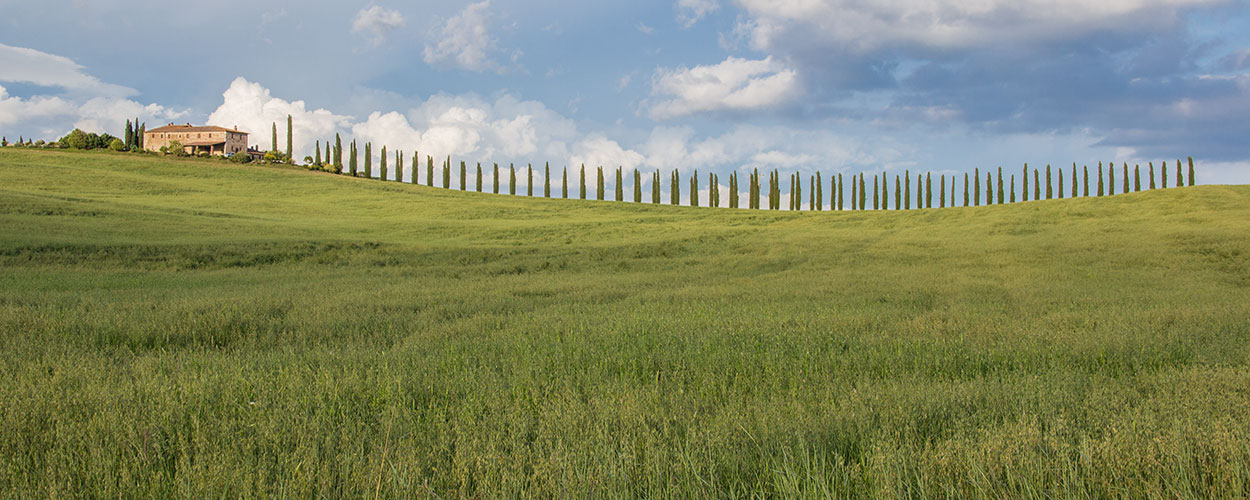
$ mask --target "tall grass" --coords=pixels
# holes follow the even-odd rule
[[[105,154],[1,150],[0,169],[0,497],[626,497],[649,498],[1239,498],[1250,493],[1250,188],[1215,186],[940,211],[830,212],[742,211],[499,196],[329,176],[305,171]]]

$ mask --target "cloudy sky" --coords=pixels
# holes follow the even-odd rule
[[[252,144],[268,148],[270,123],[294,114],[296,156],[312,155],[312,142],[339,134],[378,145],[470,161],[617,166],[723,173],[756,167],[805,172],[963,172],[976,167],[1172,160],[1192,155],[1203,170],[1202,182],[1250,183],[1250,8],[1244,0],[700,0],[618,2],[488,0],[475,3],[317,0],[290,2],[220,0],[204,10],[148,0],[0,1],[0,135],[54,139],[75,127],[120,135],[127,117],[139,116],[150,125],[188,122],[240,127],[253,133]]]

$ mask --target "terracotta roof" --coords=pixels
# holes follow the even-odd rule
[[[215,126],[192,126],[188,124],[184,125],[177,125],[172,124],[144,131],[147,133],[169,133],[178,132],[182,133],[191,132],[229,132],[247,135],[247,133],[239,130]]]

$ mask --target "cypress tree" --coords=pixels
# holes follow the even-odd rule
[[[802,192],[801,175],[797,171],[794,175],[794,181],[795,187],[794,191],[795,203],[795,210],[802,210]],[[874,181],[875,183],[875,176]],[[874,197],[875,199],[875,192]]]
[[[336,172],[341,172],[343,168],[343,159],[342,152],[343,154],[341,139],[340,135],[336,133],[335,146],[335,161],[334,166]]]
[[[866,191],[865,193],[866,185],[862,171],[859,177],[859,186],[860,196],[859,201],[860,209],[862,210],[866,208]]]
[[[670,205],[677,206],[679,205],[680,190],[679,181],[680,183],[678,169],[674,169],[670,181]]]
[[[1002,171],[1002,167],[998,167],[997,180],[997,196],[998,204],[1003,204],[1005,200],[1005,193],[1003,183],[1004,185],[1004,179]]]
[[[872,198],[873,204],[873,210],[880,210],[881,206],[879,203],[879,195],[880,187],[876,175],[874,174],[873,194]]]
[[[397,182],[402,182],[403,160],[403,156],[402,151],[395,151],[395,165],[396,163],[395,180]]]
[[[615,188],[616,202],[624,202],[623,195],[624,194],[623,187],[622,166],[618,166],[618,168],[616,171]]]
[[[1134,171],[1134,192],[1141,192],[1140,168],[1140,164],[1135,164]]]
[[[925,184],[926,184],[925,200],[925,204],[926,208],[932,208],[932,186],[931,173],[926,172]]]
[[[605,184],[604,182],[603,167],[598,165],[597,170],[596,199],[599,201],[604,201]]]
[[[945,208],[946,204],[946,192],[945,188],[946,186],[945,179],[945,175],[942,175],[940,179],[939,200],[939,208]]]
[[[1164,190],[1168,188],[1168,166],[1166,160],[1161,163],[1161,186]]]
[[[1034,169],[1033,172],[1033,200],[1041,200],[1040,182],[1039,180],[1040,176],[1038,169]]]
[[[132,122],[127,118],[126,122],[124,134],[124,144],[127,149],[133,148],[134,138],[134,132],[132,126]]]
[[[809,175],[809,186],[808,192],[809,196],[809,203],[808,210],[813,211],[817,210],[816,197],[816,193],[818,186],[815,175]]]
[[[1014,180],[1014,174],[1011,175],[1010,192],[1010,203],[1016,203],[1016,190]]]
[[[777,192],[775,185],[777,181],[775,172],[769,172],[768,206],[768,210],[774,210],[779,203],[779,200],[776,200]]]
[[[562,199],[568,199],[568,189],[567,170],[567,166],[564,166],[562,173]]]
[[[411,184],[415,185],[419,183],[419,173],[421,165],[419,152],[414,152],[412,157],[412,161],[410,181]]]
[[[1089,197],[1090,190],[1089,189],[1089,181],[1088,176],[1089,170],[1087,165],[1083,165],[1083,185],[1082,196]]]
[[[732,172],[729,181],[729,207],[734,209],[739,208],[738,188],[737,177],[737,172]]]
[[[315,152],[316,150],[315,157],[315,163],[316,165],[320,165],[322,163],[321,158],[321,152],[319,140],[316,143]]]
[[[584,162],[581,166],[580,175],[580,180],[579,199],[584,200],[586,199],[587,190],[586,187],[586,180],[585,167]]]
[[[1108,181],[1107,194],[1111,196],[1115,195],[1115,180],[1114,163],[1112,162],[1108,164]]]
[[[651,204],[659,204],[661,197],[661,183],[659,170],[657,170],[652,174],[651,193]]]
[[[698,174],[696,169],[693,174],[690,180],[690,193],[691,193],[689,198],[690,206],[695,207],[699,207],[698,182]]]
[[[527,196],[533,197],[533,182],[532,178],[533,174],[532,170],[532,164],[527,163]]]
[[[923,174],[918,173],[917,178],[917,182],[918,186],[916,196],[916,200],[917,208],[921,209],[926,208],[924,202],[925,183]]]
[[[1188,186],[1195,186],[1195,171],[1192,156],[1187,157],[1188,167]]]
[[[550,177],[550,173],[549,162],[545,162],[544,171],[544,197],[549,198],[551,197]]]
[[[350,143],[349,160],[349,171],[350,175],[354,177],[357,176],[358,159],[357,156],[357,148],[356,141],[354,140]]]
[[[475,185],[476,189],[476,192],[482,192],[483,176],[482,168],[480,162],[476,162],[476,181]]]
[[[1125,194],[1130,193],[1129,183],[1128,168],[1126,161],[1123,165],[1122,177],[1123,181],[1123,186],[1122,192]]]
[[[973,194],[974,200],[974,206],[980,206],[980,195],[981,191],[980,186],[979,167],[974,170],[974,189]]]
[[[1149,178],[1150,180],[1149,185],[1149,189],[1152,190],[1156,189],[1155,172],[1153,162],[1149,162]]]
[[[328,139],[325,148],[325,164],[332,164],[331,145]]]
[[[882,198],[881,207],[882,210],[888,210],[889,201],[888,182],[888,175],[883,171],[881,179],[881,194]]]
[[[840,172],[837,176],[837,198],[838,210],[840,211],[844,209],[844,181],[843,176]]]
[[[1181,161],[1177,158],[1176,165],[1176,187],[1184,187],[1184,180]]]
[[[426,183],[427,187],[434,187],[434,169],[432,155],[426,155],[426,168],[427,172]],[[496,166],[496,175],[497,173],[497,164]]]
[[[278,146],[277,131],[276,122],[272,122],[272,146],[271,151],[275,152],[279,151]]]
[[[1057,171],[1057,199],[1063,199],[1064,197],[1065,187],[1063,175],[1064,171],[1062,168],[1058,168]]]
[[[1028,170],[1028,166],[1026,162],[1024,165],[1022,179],[1022,201],[1026,202],[1029,201],[1029,187]],[[1014,183],[1012,188],[1014,191]]]
[[[293,130],[292,117],[288,113],[287,122],[287,142],[286,155],[289,160],[290,161],[294,162],[293,151]],[[353,152],[355,152],[355,142],[353,139]]]
[[[813,186],[815,189],[815,210],[819,211],[823,211],[823,181],[822,174],[817,170]]]
[[[986,186],[986,206],[992,206],[994,203],[993,177],[991,172],[987,171]]]
[[[443,165],[442,180],[442,185],[443,189],[450,189],[451,175],[451,160],[449,155],[445,160]]]
[[[634,196],[634,203],[638,204],[642,203],[642,196],[641,175],[638,169],[635,167],[633,170]]]
[[[1053,198],[1052,170],[1049,163],[1046,170],[1046,199],[1049,200]],[[1059,182],[1062,184],[1062,181]]]
[[[387,180],[387,149],[384,144],[381,151],[379,168],[380,173],[379,180],[383,181]]]
[[[1104,188],[1103,167],[1101,162],[1099,162],[1098,167],[1097,197],[1098,196],[1100,197],[1104,195]]]
[[[500,179],[499,178],[499,168],[498,163],[494,163],[493,168],[493,176],[492,174],[493,181],[493,194],[499,194]]]
[[[372,152],[371,143],[367,142],[365,145],[364,172],[364,176],[367,178],[371,178],[372,170]]]
[[[509,195],[516,195],[516,173],[514,164],[510,163],[509,170]]]
[[[903,210],[910,210],[911,208],[910,174],[908,169],[906,170],[904,176],[904,187],[903,192],[904,196],[903,201]]]
[[[965,172],[963,196],[963,206],[968,208],[969,204],[969,175]]]
[[[894,201],[895,210],[901,210],[901,206],[903,198],[902,193],[902,183],[898,175],[896,173]]]
[[[1078,193],[1079,181],[1077,167],[1074,161],[1072,171],[1072,175],[1071,198],[1075,198],[1078,197]]]
[[[141,150],[145,148],[145,141],[146,123],[140,124],[136,136],[137,147]]]
[[[719,208],[720,206],[719,180],[717,174],[709,173],[710,201],[712,207]]]

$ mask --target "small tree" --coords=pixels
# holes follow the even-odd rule
[[[364,172],[364,176],[367,178],[371,178],[372,170],[372,152],[371,143],[367,142],[365,145]]]
[[[354,177],[358,175],[358,163],[357,144],[355,140],[350,143],[349,150],[349,174]]]
[[[426,155],[426,168],[427,172],[426,183],[427,187],[434,187],[434,168],[432,155]]]
[[[384,145],[381,150],[379,168],[379,179],[383,181],[387,181],[388,169],[388,164],[387,166],[388,158],[387,147]]]
[[[658,170],[653,172],[652,181],[652,186],[651,184],[652,192],[652,204],[659,204],[661,197],[661,179],[660,174]]]
[[[1040,173],[1037,169],[1033,169],[1033,184],[1034,188],[1033,193],[1033,200],[1040,200],[1041,198],[1040,184],[1039,180],[1040,176]]]
[[[113,151],[120,152],[126,150],[125,142],[118,138],[114,138],[109,142],[108,148]]]
[[[499,175],[499,168],[498,163],[494,163],[492,176],[493,182],[493,194],[499,194],[499,188],[500,184]]]
[[[866,208],[866,183],[864,178],[864,174],[862,172],[859,176],[859,194],[860,192],[859,203],[860,209],[862,210]]]
[[[1010,180],[1010,203],[1016,203],[1016,191],[1014,179],[1014,174],[1012,174]]]
[[[134,130],[132,126],[132,122],[129,120],[127,120],[125,126],[123,147],[128,149],[132,147],[134,143]]]
[[[974,206],[981,206],[980,197],[981,189],[980,184],[979,167],[974,170],[974,189],[973,194],[974,200]]]
[[[1122,192],[1126,194],[1130,192],[1129,183],[1128,166],[1126,161],[1123,165],[1122,176],[1123,182],[1123,186]]]
[[[1140,192],[1142,188],[1141,189],[1140,169],[1140,165],[1135,163],[1134,170],[1134,192]]]
[[[697,168],[692,175],[690,182],[690,196],[689,198],[690,206],[695,207],[699,207],[698,180]]]
[[[997,171],[997,196],[998,204],[1003,204],[1005,200],[1004,181],[1004,177],[1002,171],[1002,167],[1000,166]]]
[[[939,208],[944,208],[946,205],[946,190],[945,175],[940,176],[939,197]]]
[[[605,183],[603,171],[603,167],[601,165],[597,167],[596,190],[596,201],[603,201],[605,196]]]
[[[480,162],[476,162],[476,179],[475,188],[476,192],[482,192],[483,178],[483,174],[481,164]]]
[[[293,128],[292,116],[288,113],[287,121],[286,154],[288,158],[293,158],[293,137],[292,126]],[[355,145],[355,141],[353,141],[353,152],[356,148]],[[356,174],[353,170],[353,176]]]
[[[1168,188],[1168,166],[1166,160],[1161,163],[1161,186],[1164,190]]]
[[[884,171],[881,175],[881,194],[882,198],[881,207],[882,210],[888,210],[889,201],[888,182],[888,175]]]
[[[739,208],[739,197],[738,190],[739,188],[737,178],[737,172],[731,172],[729,180],[729,207],[735,209]]]
[[[932,186],[931,173],[926,172],[925,183],[926,187],[925,196],[925,208],[932,208],[932,203],[933,199],[932,192]]]
[[[336,172],[341,172],[343,168],[343,161],[341,137],[340,135],[336,133],[335,146],[335,153],[334,166]],[[275,146],[275,151],[277,150]]]
[[[442,180],[442,185],[443,189],[450,189],[451,169],[451,159],[448,155],[445,160],[443,165]]]
[[[585,165],[582,163],[580,173],[580,180],[579,199],[584,200],[586,199],[587,192],[586,181]]]
[[[551,198],[550,173],[549,161],[544,164],[544,198]]]
[[[410,180],[410,184],[416,185],[419,184],[419,173],[421,169],[420,155],[418,151],[413,154],[412,158],[412,162]]]
[[[902,209],[903,198],[902,183],[899,176],[896,174],[895,184],[894,203],[896,211]]]
[[[394,152],[395,156],[395,175],[394,180],[397,182],[402,182],[403,169],[404,165],[404,157],[402,151],[398,150]]]
[[[991,173],[987,171],[986,184],[986,206],[992,206],[994,203],[993,177]]]
[[[1045,195],[1047,200],[1053,199],[1053,193],[1052,174],[1051,165],[1048,163],[1046,171],[1046,190]],[[1060,180],[1060,184],[1062,185],[1062,180]],[[1060,175],[1063,173],[1060,171]]]
[[[568,189],[567,170],[567,166],[563,167],[562,182],[562,199],[568,199]]]
[[[1176,165],[1176,187],[1184,187],[1184,180],[1181,161],[1177,158]]]
[[[1192,156],[1187,157],[1188,165],[1188,186],[1195,186],[1195,171]]]
[[[527,163],[527,197],[533,197],[533,168],[531,163]]]
[[[1153,162],[1149,162],[1149,178],[1150,180],[1149,185],[1149,189],[1152,190],[1156,189],[1156,179],[1154,167]]]
[[[963,187],[963,206],[968,208],[969,204],[969,174],[965,172]]]
[[[1089,181],[1088,176],[1089,170],[1087,165],[1083,165],[1083,174],[1082,181],[1083,179],[1082,188],[1083,186],[1082,195],[1084,197],[1090,197]]]
[[[1026,162],[1023,167],[1022,182],[1022,201],[1026,202],[1029,201],[1029,187],[1028,166]],[[1013,185],[1013,191],[1014,189],[1014,183]]]
[[[680,204],[680,186],[679,173],[677,169],[674,169],[670,181],[670,205],[676,206]]]
[[[509,170],[510,170],[509,183],[509,195],[516,195],[516,173],[514,165],[510,163]]]
[[[903,210],[911,210],[911,204],[910,175],[909,170],[906,170],[904,175],[903,202]]]
[[[314,161],[316,165],[322,165],[321,154],[321,150],[319,140],[316,143],[315,152],[316,155]]]
[[[633,170],[634,196],[634,203],[638,204],[642,203],[641,176],[639,170],[635,167]]]
[[[615,177],[615,201],[623,203],[624,199],[623,180],[622,167],[618,166]]]
[[[272,144],[271,151],[279,151],[278,146],[277,131],[276,122],[273,122],[272,127]]]
[[[1098,196],[1100,197],[1104,195],[1104,186],[1103,167],[1101,162],[1099,162],[1098,167],[1097,197]]]

